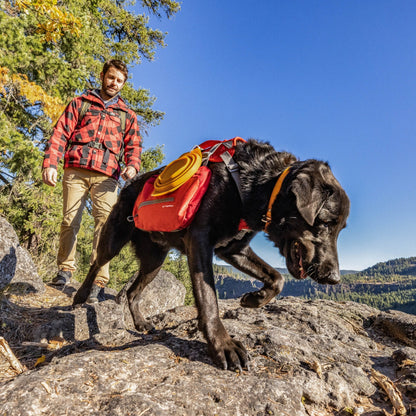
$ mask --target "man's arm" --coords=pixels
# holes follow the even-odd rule
[[[57,171],[58,165],[65,152],[67,144],[78,122],[78,100],[74,99],[69,103],[64,112],[60,117],[54,128],[52,135],[46,147],[42,168],[43,168],[42,177],[45,184],[52,186],[56,186],[57,176]]]
[[[127,117],[128,117],[127,128],[124,138],[124,158],[126,167],[122,170],[121,175],[123,179],[130,179],[134,177],[140,169],[141,161],[142,142],[139,130],[139,127],[136,114],[132,111],[129,111]]]

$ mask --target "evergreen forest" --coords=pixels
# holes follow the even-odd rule
[[[278,270],[285,276],[284,288],[279,296],[297,296],[309,299],[325,299],[343,302],[352,301],[366,304],[381,310],[396,309],[407,313],[416,314],[416,257],[389,260],[385,262],[381,262],[360,272],[342,272],[341,283],[333,286],[319,284],[309,279],[302,281],[297,280],[292,277],[283,269]],[[247,291],[247,282],[250,282],[251,291],[261,286],[257,281],[227,266],[215,266],[217,287],[220,297],[238,297]]]
[[[103,63],[109,59],[121,59],[131,69],[145,61],[154,61],[158,49],[165,47],[166,32],[153,27],[153,23],[173,17],[180,9],[179,2],[172,0],[59,0],[0,0],[0,212],[15,229],[21,245],[28,250],[35,262],[40,276],[48,283],[57,272],[56,260],[62,211],[62,185],[59,179],[56,187],[52,188],[43,184],[41,168],[45,146],[51,134],[55,123],[71,99],[88,89],[99,88]],[[125,101],[137,114],[142,136],[142,173],[160,166],[164,159],[163,144],[153,143],[146,134],[151,127],[157,125],[164,117],[163,111],[154,107],[156,99],[148,89],[136,87],[131,75],[120,94]],[[78,237],[76,278],[81,279],[85,276],[89,266],[94,223],[91,213],[91,204],[88,200]],[[117,289],[138,269],[133,254],[127,246],[111,265],[112,280],[109,285]],[[167,267],[180,258],[174,255],[167,262]],[[63,174],[62,163],[58,172],[61,179]]]

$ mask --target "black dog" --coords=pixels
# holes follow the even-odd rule
[[[273,241],[285,258],[288,270],[296,279],[303,279],[309,276],[317,282],[325,284],[337,284],[340,279],[337,251],[337,237],[346,224],[346,219],[349,213],[349,199],[326,163],[315,160],[299,161],[290,153],[276,151],[269,144],[250,140],[237,144],[234,159],[240,167],[241,197],[235,182],[223,163],[212,163],[208,165],[212,171],[210,184],[192,224],[184,230],[170,233],[146,232],[138,229],[126,219],[132,214],[134,202],[148,178],[161,170],[140,175],[124,188],[105,225],[99,243],[97,259],[91,267],[85,280],[74,299],[74,304],[84,303],[88,296],[98,268],[116,256],[127,242],[131,241],[140,260],[140,272],[127,293],[129,305],[137,330],[149,329],[149,325],[139,311],[138,302],[143,289],[158,273],[170,248],[176,248],[187,255],[195,299],[199,314],[199,326],[207,340],[209,351],[214,360],[225,369],[240,369],[247,366],[248,356],[242,344],[230,337],[220,320],[214,282],[212,263],[214,254],[243,272],[262,281],[264,285],[261,290],[243,296],[241,304],[246,307],[261,307],[282,291],[284,279],[278,272],[255,254],[248,245],[255,234],[265,228],[265,216],[274,187],[278,180],[281,189],[271,206],[266,228],[269,239]],[[239,230],[240,219],[245,220],[250,230]],[[286,176],[282,182],[282,171]]]

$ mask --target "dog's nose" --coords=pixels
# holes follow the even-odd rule
[[[333,271],[328,275],[326,276],[319,282],[325,284],[329,284],[334,285],[339,283],[340,281],[340,273],[337,271]]]

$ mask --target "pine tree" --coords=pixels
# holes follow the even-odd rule
[[[38,266],[40,275],[44,276],[55,264],[56,243],[61,216],[61,185],[52,190],[41,183],[41,165],[44,147],[51,134],[53,125],[71,98],[87,89],[99,86],[99,75],[104,61],[111,58],[121,59],[129,66],[138,64],[143,60],[152,60],[158,47],[164,47],[165,32],[149,27],[149,16],[170,17],[179,10],[179,3],[172,0],[141,0],[141,15],[133,11],[133,1],[121,0],[24,0],[0,0],[0,210],[14,227],[22,245],[29,249]],[[122,96],[138,115],[142,130],[159,123],[163,116],[161,111],[153,109],[154,99],[148,90],[135,88],[129,79],[122,91]],[[163,161],[162,146],[148,149],[143,155],[143,167],[148,170]],[[90,244],[91,223],[85,220],[82,231]]]

